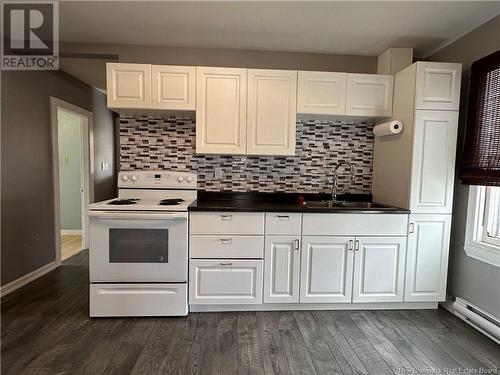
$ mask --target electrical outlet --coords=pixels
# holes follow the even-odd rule
[[[216,167],[214,173],[214,177],[217,179],[221,179],[223,174],[222,172],[222,168],[218,167]]]

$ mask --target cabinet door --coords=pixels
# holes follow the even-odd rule
[[[265,256],[264,261],[265,265],[264,274],[264,303],[294,303],[299,302],[300,250],[298,237],[266,237],[265,244]]]
[[[406,237],[360,237],[356,239],[355,252],[353,294],[353,302],[401,302],[403,299],[406,245]]]
[[[246,109],[247,87],[247,69],[202,67],[198,67],[196,73],[197,77],[196,122],[196,153],[232,154],[244,154],[246,150]]]
[[[248,74],[248,104],[247,127],[247,153],[257,155],[295,155],[296,99],[297,71],[249,69]]]
[[[350,246],[353,241],[353,237],[304,236],[302,240],[301,270],[300,291],[300,302],[305,303],[338,302],[351,302],[353,263],[353,252]]]
[[[416,109],[445,110],[459,110],[461,74],[461,64],[451,63],[421,62],[417,62],[415,107]]]
[[[298,78],[297,107],[297,113],[318,114],[345,115],[346,84],[347,73],[320,72],[307,71],[298,71]]]
[[[152,109],[158,109],[181,110],[195,110],[195,88],[196,68],[187,66],[152,65]]]
[[[230,260],[190,260],[189,286],[190,304],[262,304],[262,289],[263,285],[262,260]]]
[[[410,197],[410,208],[413,213],[451,213],[453,200],[455,161],[458,121],[458,111],[415,111],[413,148]]]
[[[408,249],[406,273],[405,301],[444,301],[446,296],[446,284],[448,263],[450,232],[451,215],[419,214],[410,215],[410,222],[408,240]]]
[[[393,76],[385,75],[357,74],[347,74],[346,114],[346,115],[359,116],[391,117],[392,113],[393,81]]]
[[[151,65],[147,64],[135,64],[113,63],[106,63],[107,87],[107,106],[111,108],[151,108]]]

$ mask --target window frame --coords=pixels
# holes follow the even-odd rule
[[[469,190],[469,196],[467,214],[466,233],[465,237],[464,250],[468,256],[481,261],[500,268],[500,246],[492,243],[492,241],[484,242],[485,229],[483,225],[484,223],[485,208],[487,196],[487,186],[470,185]]]
[[[489,235],[488,234],[488,225],[488,221],[492,219],[490,211],[490,206],[491,192],[492,186],[487,186],[486,189],[485,204],[485,208],[483,224],[482,229],[482,238],[483,242],[488,243],[494,246],[500,247],[500,238],[493,237]]]

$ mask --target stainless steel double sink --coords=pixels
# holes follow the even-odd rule
[[[329,208],[327,209],[336,208],[342,209],[363,210],[387,210],[389,211],[397,208],[377,203],[371,202],[364,202],[342,201],[336,201],[324,200],[322,201],[305,201],[304,204],[305,207],[318,208]]]

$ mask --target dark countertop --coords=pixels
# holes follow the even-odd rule
[[[250,212],[291,212],[314,213],[386,213],[409,214],[409,210],[386,205],[374,205],[374,207],[338,206],[334,207],[307,205],[310,201],[317,202],[324,200],[330,200],[331,196],[327,194],[274,193],[218,192],[214,192],[198,191],[198,199],[188,207],[188,211],[227,211]],[[338,197],[338,200],[350,202],[371,202],[372,198],[371,194],[346,194]],[[306,205],[299,204],[300,196],[306,200]]]

